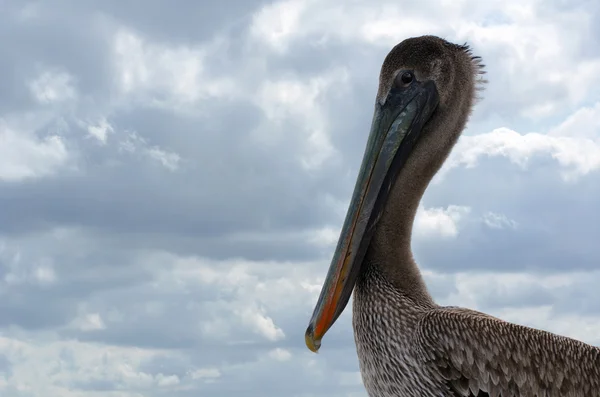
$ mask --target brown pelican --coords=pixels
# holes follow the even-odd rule
[[[431,35],[405,40],[393,48],[382,65],[373,121],[365,153],[349,208],[325,283],[305,335],[307,347],[316,353],[323,337],[344,309],[353,290],[353,328],[363,382],[370,397],[415,397],[501,396],[505,397],[600,396],[600,349],[566,337],[510,323],[477,311],[455,307],[443,307],[436,304],[429,293],[411,253],[410,242],[413,222],[419,202],[428,184],[445,160],[465,126],[472,109],[483,71],[480,57],[473,56],[468,45],[456,45]]]

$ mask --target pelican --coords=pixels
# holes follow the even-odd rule
[[[317,353],[323,337],[345,308],[353,291],[353,330],[363,383],[370,397],[509,397],[600,396],[600,349],[576,340],[512,323],[466,308],[440,306],[431,298],[411,251],[411,233],[417,207],[426,188],[449,154],[467,123],[483,80],[484,66],[468,45],[456,45],[433,35],[407,39],[396,45],[386,57],[382,65],[371,130],[352,198],[324,285],[305,334],[306,346]]]

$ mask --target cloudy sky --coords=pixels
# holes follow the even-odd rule
[[[600,3],[593,0],[420,1],[313,0],[196,2],[192,1],[74,1],[32,2],[0,0],[0,395],[8,397],[106,397],[213,396],[366,397],[359,376],[348,310],[327,336],[318,356],[305,349],[303,335],[332,254],[365,145],[381,62],[391,47],[406,37],[432,33],[458,43],[468,41],[487,66],[489,84],[462,139],[424,197],[416,222],[414,249],[433,295],[439,302],[479,309],[512,321],[600,344],[600,249],[597,244],[600,225]]]

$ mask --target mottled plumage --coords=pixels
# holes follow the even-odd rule
[[[391,188],[388,198],[367,251],[354,289],[353,324],[362,378],[370,397],[441,397],[496,396],[509,397],[600,396],[600,349],[569,338],[509,323],[472,310],[438,306],[431,298],[411,253],[410,241],[414,217],[420,200],[427,186],[446,158],[464,128],[481,85],[482,66],[478,57],[474,57],[468,47],[449,43],[437,37],[427,36],[405,40],[394,48],[386,58],[381,71],[377,101],[384,101],[399,71],[412,70],[419,81],[434,80],[439,94],[439,105],[432,117],[423,127],[423,132]]]

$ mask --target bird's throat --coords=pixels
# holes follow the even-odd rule
[[[425,304],[434,304],[413,256],[411,245],[411,240],[414,221],[421,198],[430,180],[433,175],[427,175],[426,170],[419,162],[419,146],[414,151],[391,188],[389,196],[365,257],[365,266],[379,273],[400,292],[417,301],[421,301]]]

